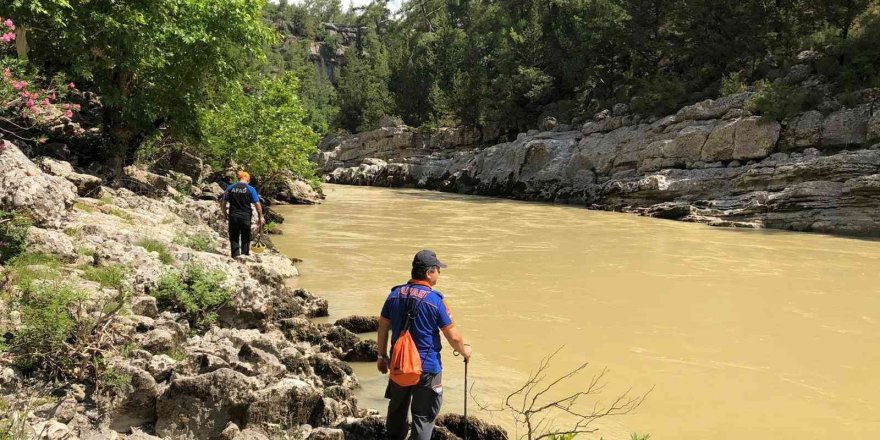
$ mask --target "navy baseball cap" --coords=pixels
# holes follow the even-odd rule
[[[431,250],[426,249],[418,252],[415,256],[412,263],[413,268],[422,268],[435,267],[446,268],[447,266],[438,259],[436,253]]]

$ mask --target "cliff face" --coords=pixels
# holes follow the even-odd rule
[[[329,182],[354,185],[409,186],[455,192],[584,205],[592,208],[636,212],[646,215],[727,226],[761,227],[855,235],[880,236],[880,124],[880,104],[865,102],[825,114],[813,110],[781,123],[752,116],[746,108],[749,92],[683,107],[677,114],[649,122],[630,115],[602,113],[576,130],[521,133],[516,141],[481,147],[491,135],[460,127],[423,135],[407,127],[384,128],[340,140],[326,140],[319,161]]]

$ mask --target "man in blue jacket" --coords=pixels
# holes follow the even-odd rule
[[[407,284],[393,288],[383,306],[379,320],[377,369],[384,374],[389,370],[388,343],[388,332],[392,332],[392,348],[403,330],[408,305],[415,299],[415,316],[410,325],[410,333],[418,350],[422,366],[422,375],[418,384],[411,386],[402,386],[390,380],[385,395],[389,400],[386,428],[389,439],[403,440],[411,430],[411,439],[430,440],[433,430],[433,425],[442,404],[442,368],[440,352],[442,348],[440,336],[441,331],[453,348],[463,355],[466,363],[471,355],[471,347],[464,343],[462,335],[457,330],[448,306],[442,294],[432,288],[437,284],[441,268],[447,268],[431,250],[422,250],[415,255],[412,264],[411,279]],[[407,418],[411,406],[412,418],[411,428],[407,426]]]
[[[228,185],[221,201],[221,210],[229,224],[229,237],[231,245],[231,254],[233,258],[242,255],[250,255],[252,212],[252,204],[256,209],[258,216],[258,227],[265,225],[262,206],[256,189],[250,185],[250,174],[244,171],[238,171],[239,182]]]

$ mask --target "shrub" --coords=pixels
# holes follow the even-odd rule
[[[728,75],[724,76],[721,82],[720,96],[726,96],[741,93],[746,91],[747,87],[741,76],[737,71]]]
[[[10,259],[23,252],[26,244],[28,228],[30,225],[28,220],[11,212],[0,211],[0,263],[4,263]]]
[[[169,251],[166,244],[154,239],[141,239],[137,245],[145,249],[150,252],[155,252],[159,254],[160,261],[164,264],[170,264],[174,261],[173,257]]]
[[[162,277],[153,293],[157,300],[159,307],[163,309],[169,309],[183,314],[195,329],[205,329],[214,323],[217,317],[217,312],[232,296],[232,291],[223,285],[227,275],[219,271],[209,271],[197,266],[190,266],[182,273],[169,273]]]
[[[750,100],[748,105],[749,110],[771,119],[779,121],[795,116],[803,110],[807,102],[807,93],[800,87],[782,84],[772,83],[765,81],[761,81],[756,84],[755,94]]]
[[[280,224],[276,222],[269,222],[265,224],[265,229],[266,233],[274,233],[275,231],[280,229]]]
[[[68,355],[72,340],[76,341],[80,324],[77,313],[87,298],[86,294],[80,290],[63,284],[50,283],[38,284],[34,283],[28,286],[15,302],[14,307],[20,312],[21,325],[15,329],[11,340],[7,342],[11,352],[15,354],[15,363],[27,370],[39,368],[63,375],[71,374],[78,359]]]

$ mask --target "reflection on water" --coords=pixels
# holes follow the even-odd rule
[[[447,297],[460,329],[476,351],[469,376],[480,401],[494,404],[524,381],[543,356],[563,345],[554,373],[590,360],[588,375],[609,367],[609,383],[601,397],[606,400],[627,389],[654,390],[637,413],[599,424],[605,439],[628,438],[629,432],[650,432],[655,439],[741,438],[755,440],[848,438],[873,440],[880,432],[880,304],[880,242],[781,232],[730,230],[581,209],[421,191],[327,185],[327,203],[316,207],[284,206],[284,235],[274,240],[285,253],[303,259],[299,284],[330,300],[332,319],[352,314],[377,314],[389,287],[407,280],[412,256],[420,248],[433,248],[448,266],[438,287]],[[382,409],[385,380],[370,363],[355,365],[364,389],[358,393],[361,405]],[[445,411],[461,411],[463,365],[447,351],[445,355]],[[483,415],[511,428],[511,422],[505,415]],[[569,392],[584,383],[569,383]]]

